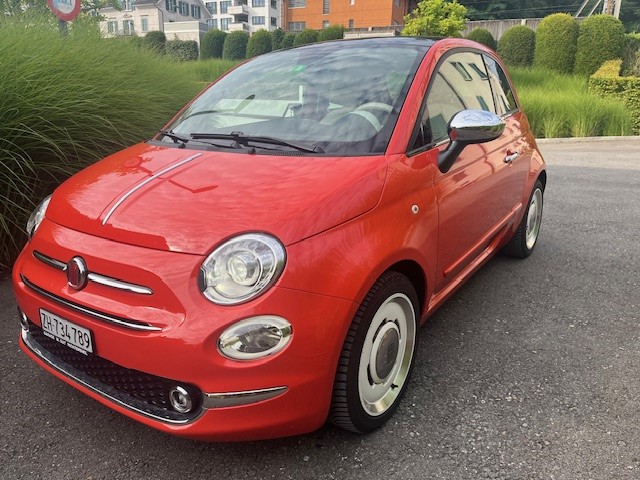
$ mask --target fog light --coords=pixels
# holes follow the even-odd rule
[[[252,360],[275,354],[285,348],[290,341],[292,334],[292,325],[283,318],[271,315],[265,315],[242,320],[229,328],[221,335],[218,341],[218,349],[225,357],[236,360]]]
[[[29,330],[29,323],[28,319],[24,313],[25,312],[19,311],[20,315],[20,322],[22,329],[26,332],[30,331]]]
[[[179,386],[176,386],[171,389],[169,394],[170,402],[174,410],[180,413],[188,413],[192,410],[193,406],[193,402],[188,392],[183,388]]]

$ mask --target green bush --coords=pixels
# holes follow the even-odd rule
[[[324,29],[319,32],[318,41],[325,41],[342,39],[344,37],[345,27],[341,25],[332,25]]]
[[[190,40],[186,41],[180,40],[171,40],[166,43],[166,52],[169,57],[175,60],[182,61],[192,61],[198,59],[198,46],[196,41]]]
[[[32,20],[24,23],[15,18],[0,18],[0,270],[8,268],[25,241],[24,226],[33,207],[61,181],[81,168],[125,147],[152,137],[201,87],[186,74],[182,65],[118,39],[105,39],[89,31],[84,33],[76,25],[65,38],[59,34],[57,25],[45,26]]]
[[[164,54],[166,51],[166,37],[164,32],[158,31],[149,31],[143,38],[142,45],[147,48],[159,54]]]
[[[622,22],[610,15],[594,15],[581,22],[579,26],[579,33],[574,71],[576,74],[588,76],[594,73],[605,61],[614,59],[621,58],[623,51],[624,40],[625,36]]]
[[[270,52],[272,49],[272,35],[267,30],[261,29],[251,35],[248,42],[247,47],[247,58],[250,58]]]
[[[293,44],[294,46],[298,46],[303,45],[314,43],[318,41],[319,35],[318,31],[310,29],[304,29],[296,34]]]
[[[469,35],[465,38],[475,41],[484,45],[492,49],[492,50],[496,50],[497,46],[496,42],[494,38],[490,32],[486,29],[482,28],[478,28],[469,33]]]
[[[640,77],[620,77],[619,74],[622,64],[622,60],[618,59],[605,62],[602,67],[591,76],[589,80],[589,90],[601,96],[608,98],[622,99],[627,108],[630,112],[633,122],[634,131],[636,135],[640,135]]]
[[[281,29],[283,28],[276,28],[272,33],[272,49],[273,51],[278,50],[282,48],[282,44],[285,34],[284,30]]]
[[[640,34],[626,34],[625,37],[622,56],[623,62],[622,71],[623,75],[631,75],[640,76]]]
[[[201,41],[201,59],[205,60],[214,58],[218,59],[222,58],[223,48],[227,33],[221,30],[215,29],[207,32],[203,37]]]
[[[573,72],[577,45],[578,31],[579,27],[577,21],[570,15],[561,13],[557,13],[548,16],[543,19],[539,25],[536,32],[536,42],[534,56],[534,64],[536,67],[549,69],[561,73],[569,73]]]
[[[246,52],[249,39],[249,34],[242,31],[235,31],[228,34],[225,39],[223,49],[222,58],[226,60],[237,60],[246,58]]]
[[[530,67],[533,63],[536,35],[533,30],[520,24],[509,29],[503,34],[498,43],[498,53],[508,66]]]
[[[284,36],[282,40],[281,47],[282,49],[287,48],[291,48],[294,44],[296,36],[296,32],[287,32]]]

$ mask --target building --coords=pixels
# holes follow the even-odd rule
[[[164,31],[167,40],[192,40],[197,42],[199,49],[202,36],[209,30],[208,22],[212,17],[202,0],[191,0],[187,1],[177,0],[122,0],[122,9],[118,10],[112,7],[100,9],[99,13],[105,18],[99,23],[103,36],[111,37],[122,36],[142,36],[151,31]]]
[[[263,29],[271,31],[281,26],[282,10],[282,0],[224,0],[220,1],[207,1],[206,6],[212,18],[208,21],[210,28],[219,29],[225,31],[244,31],[250,33]]]
[[[318,30],[333,25],[342,25],[349,29],[374,29],[380,27],[399,27],[403,25],[404,19],[409,10],[409,0],[284,0],[285,12],[284,28],[287,30],[296,31],[308,28]]]

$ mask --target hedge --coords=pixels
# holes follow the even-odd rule
[[[285,34],[284,30],[282,28],[278,27],[273,31],[271,33],[272,45],[272,49],[273,51],[278,50],[282,48],[282,44]]]
[[[193,40],[184,41],[182,40],[171,40],[166,42],[166,51],[167,55],[176,60],[181,61],[188,61],[197,60],[199,55],[197,42]]]
[[[246,58],[246,53],[249,37],[248,33],[241,31],[235,31],[228,34],[225,39],[222,54],[222,58],[228,60],[237,60]]]
[[[610,15],[594,15],[582,21],[579,26],[579,32],[574,70],[575,74],[588,76],[594,73],[605,61],[615,59],[621,58],[625,39],[624,26],[621,21]]]
[[[272,51],[272,36],[267,30],[261,29],[251,35],[248,42],[247,47],[247,51],[246,55],[248,59]]]
[[[495,40],[492,34],[486,29],[482,28],[478,28],[469,33],[469,34],[466,38],[470,40],[475,41],[484,45],[494,50],[498,48]]]
[[[142,45],[147,48],[159,54],[164,54],[166,51],[166,37],[163,31],[149,31],[143,38]]]
[[[345,27],[341,25],[332,25],[326,28],[325,28],[319,32],[318,41],[325,41],[342,39],[344,37]]]
[[[222,58],[223,48],[227,33],[221,30],[215,29],[209,31],[202,37],[201,44],[201,59]]]
[[[287,32],[284,36],[282,40],[281,47],[283,49],[292,47],[294,44],[296,36],[296,33],[292,32]]]
[[[319,37],[318,31],[310,29],[304,29],[296,34],[295,39],[294,37],[293,45],[296,46],[304,45],[317,42]]]
[[[530,67],[533,63],[536,35],[532,29],[522,25],[518,25],[509,29],[503,34],[498,43],[498,53],[508,66]]]
[[[572,73],[574,67],[579,27],[577,22],[570,14],[557,13],[545,17],[540,23],[536,32],[536,43],[534,55],[534,65],[537,67],[545,68],[562,73]]]
[[[637,34],[626,34],[624,41],[622,58],[623,60],[623,65],[622,69],[623,75],[631,75],[640,76],[640,34],[636,33]]]
[[[607,61],[589,78],[589,90],[603,97],[611,97],[622,99],[631,114],[635,134],[640,136],[640,77],[621,77],[620,74],[622,63],[621,59]]]

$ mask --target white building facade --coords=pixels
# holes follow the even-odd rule
[[[209,28],[208,22],[212,17],[202,0],[190,0],[186,1],[178,0],[122,0],[122,9],[118,10],[111,7],[100,9],[99,13],[105,18],[99,23],[103,36],[113,37],[120,36],[143,36],[152,31],[164,31],[167,40],[193,40],[197,42],[199,47],[201,38]]]
[[[206,7],[211,15],[211,19],[208,21],[209,27],[229,32],[234,31],[244,31],[248,33],[252,33],[261,29],[272,31],[281,26],[282,6],[282,0],[217,0],[205,2]]]

